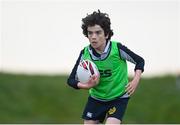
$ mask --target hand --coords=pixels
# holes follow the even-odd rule
[[[79,81],[78,86],[78,87],[84,89],[89,89],[97,85],[99,81],[99,76],[96,76],[95,74],[91,76],[87,83],[80,83]]]
[[[87,83],[86,83],[88,86],[88,88],[91,88],[97,85],[99,81],[99,77],[94,74],[94,76],[93,74]]]
[[[126,89],[125,91],[131,96],[135,91],[138,85],[141,75],[142,71],[140,70],[136,70],[135,73],[133,80],[127,84]]]
[[[134,81],[132,81],[128,83],[126,87],[126,90],[125,90],[128,94],[129,95],[131,96],[135,91],[138,85],[138,82]]]

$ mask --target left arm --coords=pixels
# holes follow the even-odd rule
[[[135,70],[134,68],[135,73],[133,78],[132,81],[130,81],[126,87],[126,92],[130,95],[132,95],[135,91],[139,83],[141,76],[142,72],[143,74],[144,68],[144,59],[140,56],[136,54],[129,49],[125,46],[120,43],[119,42],[118,46],[120,54],[121,59],[123,59],[135,64]]]

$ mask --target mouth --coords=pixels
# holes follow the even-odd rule
[[[94,48],[95,47],[97,46],[97,42],[91,42],[91,44]]]
[[[92,44],[96,44],[98,43],[94,41],[92,42],[90,43]]]

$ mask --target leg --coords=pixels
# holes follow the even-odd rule
[[[86,125],[91,124],[97,124],[100,123],[96,120],[97,121],[92,120],[84,120],[84,124]]]
[[[108,117],[105,124],[121,124],[121,121],[119,119],[112,117]]]
[[[128,102],[129,98],[120,98],[111,104],[111,108],[109,110],[107,114],[107,117],[106,124],[120,124],[122,123],[122,119],[126,109]]]
[[[105,118],[106,114],[106,108],[103,103],[99,102],[100,101],[93,99],[91,96],[90,98],[89,96],[88,101],[85,108],[83,112],[82,118],[84,119],[84,124],[97,124],[103,122]]]

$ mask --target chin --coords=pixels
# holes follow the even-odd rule
[[[91,45],[94,49],[97,49],[98,47],[99,46]]]
[[[98,45],[96,44],[92,44],[90,45],[94,48],[98,48]]]

